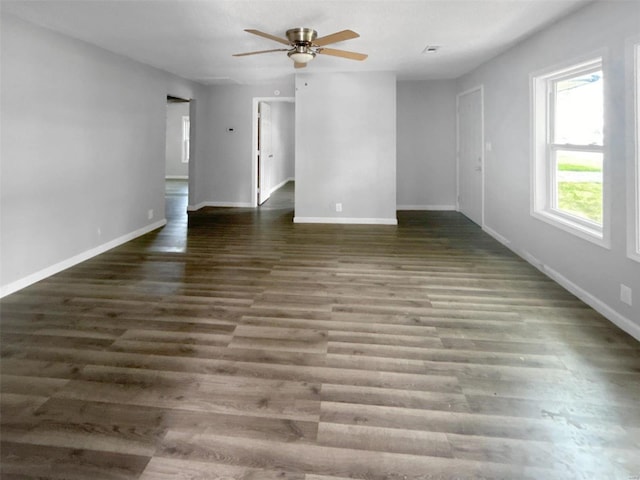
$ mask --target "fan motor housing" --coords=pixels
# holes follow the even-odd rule
[[[317,32],[310,28],[304,28],[303,27],[291,29],[286,31],[286,36],[290,43],[294,45],[311,45],[313,41],[317,38]]]

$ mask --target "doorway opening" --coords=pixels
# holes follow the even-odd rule
[[[166,138],[165,161],[165,215],[168,227],[176,231],[172,232],[178,234],[182,230],[185,236],[188,222],[187,211],[189,188],[189,177],[191,149],[191,100],[168,95],[166,99]]]
[[[293,209],[295,170],[295,105],[293,97],[255,97],[253,101],[252,170],[252,201],[254,205],[263,208],[284,208],[287,204]],[[279,193],[272,198],[275,192]]]

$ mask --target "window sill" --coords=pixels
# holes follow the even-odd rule
[[[530,214],[535,218],[558,228],[573,235],[588,241],[606,249],[610,249],[610,243],[604,234],[604,229],[597,229],[591,228],[579,222],[575,222],[563,216],[559,215],[554,212],[546,210],[534,211]]]
[[[640,252],[637,252],[629,251],[627,255],[630,259],[640,263]]]

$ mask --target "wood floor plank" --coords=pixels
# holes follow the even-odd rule
[[[239,325],[234,332],[233,338],[229,346],[233,348],[253,348],[269,350],[296,351],[314,353],[327,353],[327,332],[322,330],[314,329],[289,329],[273,327],[259,327],[244,325]]]
[[[539,442],[528,440],[517,440],[481,437],[466,435],[446,434],[455,458],[472,459],[502,463],[513,463],[537,466],[553,466],[554,470],[565,473],[569,478],[572,474],[572,468],[573,462],[579,462],[586,474],[593,478],[623,478],[631,471],[637,471],[640,467],[640,462],[633,448],[627,449],[610,449],[608,453],[613,453],[617,456],[614,464],[608,461],[600,462],[601,448],[595,448],[583,447],[577,451],[565,445],[555,445],[550,442]],[[566,461],[571,457],[571,462]]]
[[[222,464],[217,462],[186,460],[174,458],[168,458],[154,457],[150,462],[140,477],[140,480],[246,480],[250,479],[273,480],[306,480],[304,474],[299,472],[293,473],[277,469],[271,470]]]
[[[293,224],[293,184],[288,184],[260,208],[204,208],[186,215],[185,183],[168,182],[167,225],[0,300],[0,478],[9,479],[343,480],[356,478],[370,480],[628,480],[640,474],[640,344],[456,212],[398,212],[398,226]]]
[[[1,460],[0,473],[4,479],[6,475],[25,475],[41,478],[80,480],[85,480],[89,478],[98,478],[108,480],[123,480],[138,479],[148,462],[148,457],[132,455],[53,446],[36,445],[4,441],[0,442],[0,456]]]
[[[405,359],[422,360],[429,362],[454,363],[478,365],[488,365],[558,369],[565,369],[566,365],[558,358],[551,355],[537,356],[525,354],[485,353],[459,349],[454,350],[439,348],[430,348],[409,346],[387,345],[381,345],[377,343],[365,343],[335,342],[330,339],[328,353],[332,354],[353,355],[361,355],[369,357],[401,358]]]
[[[156,450],[157,438],[154,431],[145,429],[136,429],[132,428],[125,430],[108,428],[101,425],[87,424],[48,422],[42,422],[36,425],[28,425],[24,428],[14,424],[7,428],[3,427],[3,440],[30,445],[60,447],[78,450],[89,449],[93,451],[130,455],[146,458],[152,457]]]
[[[217,394],[197,388],[189,389],[185,387],[177,389],[155,385],[126,385],[74,380],[56,394],[56,398],[64,398],[88,401],[106,401],[116,403],[172,409],[178,408],[193,411],[241,415],[249,415],[273,418],[281,418],[293,420],[317,421],[319,414],[319,401],[308,399],[293,399],[265,392],[258,395],[244,395],[240,397],[225,392]]]
[[[67,384],[69,380],[56,378],[44,377],[28,377],[21,375],[17,375],[3,374],[0,378],[0,391],[4,394],[8,393],[30,395],[46,397],[50,397]]]
[[[556,382],[536,378],[526,382],[502,379],[475,378],[460,378],[461,387],[466,395],[496,395],[502,398],[512,398],[570,403],[586,403],[598,405],[637,407],[640,396],[640,384],[631,381],[627,383],[606,381],[600,382],[595,382],[591,379],[570,378],[565,381],[571,388],[556,389]]]
[[[352,403],[362,405],[378,405],[435,410],[460,411],[469,411],[465,395],[457,393],[450,388],[448,392],[439,391],[435,384],[432,388],[433,391],[422,391],[380,388],[322,384],[321,397],[323,401]]]
[[[559,444],[590,446],[604,446],[614,448],[638,448],[640,444],[640,437],[634,429],[613,425],[584,424],[578,425],[567,422],[561,417],[523,418],[519,417],[418,409],[391,406],[369,405],[323,401],[321,408],[321,422],[340,423],[351,425],[362,425],[386,428],[395,428],[403,430],[414,430],[500,438],[538,441]]]
[[[337,331],[332,330],[328,332],[328,341],[337,344],[347,343],[356,344],[404,346],[428,348],[432,347],[437,348],[442,346],[441,342],[436,338],[425,337],[425,335],[419,336],[393,334],[373,333],[361,332],[357,333],[353,332]]]
[[[326,365],[333,368],[344,368],[364,370],[418,374],[423,374],[427,371],[423,361],[402,358],[378,357],[372,357],[360,355],[327,354]]]
[[[13,423],[18,423],[22,424],[28,422],[40,406],[50,398],[47,396],[2,392],[0,395],[0,405],[2,408],[2,414],[0,417],[0,422],[3,434],[7,432],[7,427]]]
[[[426,432],[400,429],[358,425],[350,425],[322,422],[319,427],[318,434],[318,444],[335,447],[361,450],[411,454],[438,457],[452,458],[453,454],[447,435],[442,433]]]
[[[118,338],[124,340],[142,342],[154,342],[177,343],[181,345],[191,345],[191,344],[212,346],[227,347],[233,338],[231,334],[218,333],[186,332],[180,332],[161,330],[128,329]]]
[[[260,326],[271,325],[283,328],[294,328],[298,329],[302,328],[323,329],[335,331],[391,334],[410,335],[422,336],[426,335],[431,336],[430,327],[415,326],[407,325],[399,325],[380,323],[375,323],[369,315],[369,323],[357,321],[353,322],[345,321],[341,319],[334,320],[326,319],[315,319],[303,318],[309,315],[306,311],[304,316],[297,315],[298,318],[287,317],[279,312],[268,316],[246,315],[242,317],[242,323],[246,325],[253,325]],[[441,339],[434,338],[432,345],[437,346],[441,343]],[[434,331],[433,335],[438,335]]]
[[[463,477],[514,478],[530,479],[537,478],[555,478],[552,469],[521,466],[514,467],[504,464],[418,455],[361,450],[355,450],[339,447],[312,446],[297,444],[280,444],[272,441],[246,440],[215,435],[186,435],[170,431],[166,438],[166,446],[157,455],[163,457],[222,462],[237,465],[249,466],[253,468],[273,469],[280,465],[286,465],[290,471],[341,477],[347,476],[377,480],[392,478],[423,479],[426,472],[436,477],[450,479]]]
[[[575,402],[571,401],[561,402],[554,400],[535,399],[508,397],[502,397],[495,395],[465,395],[473,412],[488,414],[500,414],[505,411],[509,411],[518,417],[535,418],[559,418],[566,422],[579,428],[583,423],[600,425],[613,424],[620,424],[635,427],[640,426],[640,405],[622,406],[595,404],[588,402]]]

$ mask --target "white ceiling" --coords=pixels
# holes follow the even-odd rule
[[[349,0],[331,1],[309,0],[83,0],[2,0],[2,11],[189,79],[208,84],[227,83],[258,83],[294,74],[294,69],[285,52],[243,57],[232,57],[233,53],[284,47],[270,40],[245,33],[243,29],[252,28],[283,37],[286,30],[295,27],[312,27],[322,36],[344,29],[351,29],[361,34],[359,38],[336,44],[331,47],[370,54],[369,58],[362,62],[320,55],[310,63],[305,72],[368,71],[395,71],[400,79],[431,79],[454,78],[464,74],[526,36],[592,0]],[[442,46],[436,54],[422,54],[426,45]]]

